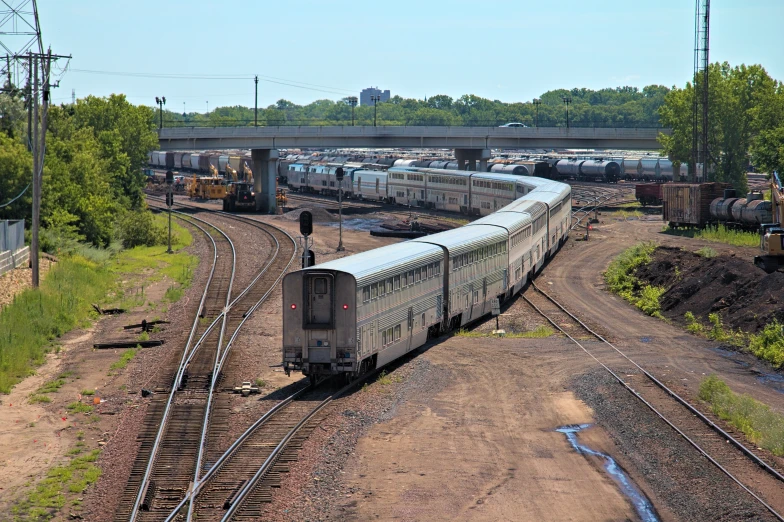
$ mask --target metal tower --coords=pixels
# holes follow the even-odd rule
[[[0,0],[0,46],[6,55],[0,66],[0,74],[3,78],[3,83],[8,82],[10,87],[18,87],[24,84],[30,76],[30,63],[28,53],[43,55],[44,49],[42,43],[36,0]]]
[[[703,178],[707,181],[709,159],[708,142],[708,105],[709,91],[708,87],[709,73],[709,34],[710,0],[695,0],[694,72],[693,83],[694,88],[693,109],[692,159],[689,171],[689,180],[695,182],[697,173],[697,165],[703,163]]]

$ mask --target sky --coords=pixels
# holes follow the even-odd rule
[[[43,41],[54,53],[73,56],[53,96],[57,103],[88,95],[125,94],[132,103],[154,105],[156,96],[166,96],[168,110],[202,113],[217,106],[254,104],[254,75],[259,75],[259,107],[265,107],[283,98],[302,105],[323,98],[337,100],[371,86],[391,90],[392,95],[420,99],[442,93],[456,98],[466,93],[507,102],[529,101],[547,91],[560,88],[599,88],[656,84],[684,86],[693,73],[694,0],[565,0],[553,1],[503,0],[406,0],[363,2],[344,0],[267,0],[263,1],[151,0],[37,0]],[[713,0],[711,8],[710,59],[734,65],[760,63],[774,79],[784,80],[784,46],[780,37],[784,0]]]

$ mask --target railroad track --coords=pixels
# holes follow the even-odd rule
[[[531,289],[522,296],[525,301],[607,371],[626,389],[673,429],[681,437],[770,513],[777,520],[784,522],[784,475],[756,454],[753,447],[749,447],[716,424],[691,404],[570,312],[560,303],[532,282]],[[578,336],[587,334],[596,342],[583,342]]]
[[[286,232],[270,225],[253,220],[219,212],[234,219],[243,221],[265,232],[271,240],[273,247],[267,261],[248,286],[232,299],[232,282],[234,271],[234,253],[231,245],[231,256],[225,247],[232,244],[227,235],[216,243],[211,279],[207,286],[173,383],[170,388],[165,406],[158,405],[146,421],[141,438],[144,451],[140,451],[116,516],[116,520],[160,520],[177,505],[203,473],[209,440],[214,440],[227,430],[228,410],[215,396],[231,347],[245,321],[265,301],[292,263],[296,254],[296,243]],[[195,216],[184,217],[183,212],[177,212],[181,219],[186,219],[207,233],[206,227],[218,228]],[[161,420],[158,429],[153,426],[156,420]],[[229,257],[232,261],[230,269],[226,264]]]

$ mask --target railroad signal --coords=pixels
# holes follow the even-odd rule
[[[302,267],[303,269],[308,267],[313,266],[316,264],[315,259],[315,255],[313,251],[309,249],[308,251],[307,249],[307,256],[303,256],[303,260]]]
[[[300,233],[304,236],[308,236],[312,234],[313,226],[313,220],[312,213],[308,211],[303,211],[300,215]]]
[[[338,167],[335,172],[336,179],[339,183],[343,180],[344,176],[344,170],[342,167]]]
[[[173,206],[173,193],[170,193],[170,192],[166,194],[166,205],[170,207]]]
[[[167,170],[165,177],[165,180],[166,184],[171,185],[174,183],[174,174],[171,170]]]

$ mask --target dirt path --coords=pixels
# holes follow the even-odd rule
[[[401,404],[390,421],[374,426],[356,447],[357,459],[347,467],[346,487],[358,489],[362,497],[342,513],[352,520],[388,519],[417,520],[622,520],[635,518],[634,510],[596,460],[574,452],[563,434],[553,431],[560,426],[592,422],[592,411],[563,388],[575,366],[584,364],[559,337],[541,340],[513,339],[482,342],[493,345],[479,349],[476,339],[455,337],[434,347],[423,355],[448,384],[434,396],[421,395]],[[613,445],[599,429],[588,429],[579,438],[594,449],[608,451]]]

